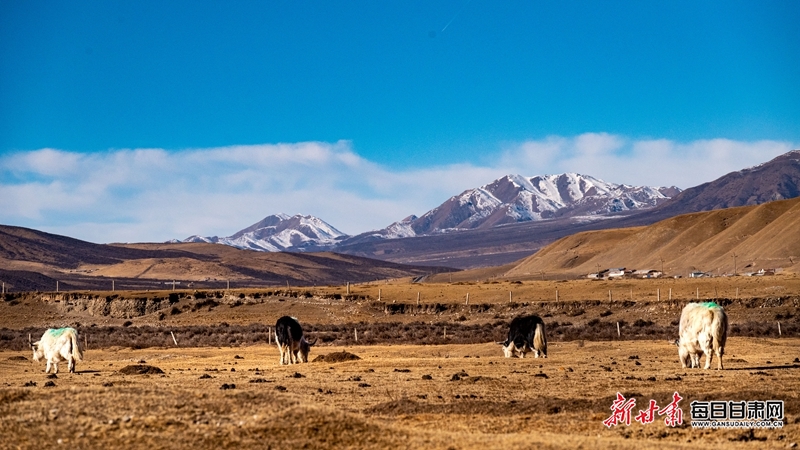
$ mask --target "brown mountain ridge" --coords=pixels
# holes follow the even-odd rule
[[[95,244],[71,238],[20,227],[0,226],[0,278],[6,291],[73,289],[163,289],[175,280],[180,287],[212,288],[227,287],[228,282],[237,287],[274,286],[278,285],[307,286],[370,281],[378,279],[416,277],[448,269],[406,265],[354,256],[328,252],[312,253],[278,253],[243,250],[223,245],[202,243],[124,244]]]
[[[504,275],[514,278],[536,277],[542,272],[577,278],[607,268],[648,269],[663,270],[667,276],[686,276],[693,271],[701,271],[717,275],[750,272],[771,268],[797,272],[800,267],[800,198],[776,201],[754,206],[738,207],[676,216],[648,226],[582,232],[562,238],[510,268]]]

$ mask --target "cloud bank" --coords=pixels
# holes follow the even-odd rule
[[[194,234],[227,236],[273,213],[316,215],[349,235],[382,228],[413,213],[419,215],[466,189],[483,185],[511,172],[525,176],[573,172],[591,175],[609,182],[638,185],[691,187],[717,178],[727,173],[756,165],[796,148],[793,143],[773,141],[746,142],[718,139],[679,143],[665,139],[637,140],[605,133],[589,133],[573,137],[552,136],[541,140],[507,144],[486,164],[456,163],[437,167],[393,169],[375,163],[355,154],[349,141],[256,145],[170,151],[162,149],[120,149],[95,154],[46,149],[0,155],[0,223],[28,227],[99,243],[118,242],[159,242]]]

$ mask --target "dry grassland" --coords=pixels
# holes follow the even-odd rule
[[[798,333],[800,278],[793,274],[773,277],[663,280],[479,282],[429,283],[371,283],[345,286],[267,290],[235,290],[199,295],[197,291],[37,293],[0,302],[0,376],[0,449],[53,447],[88,448],[438,448],[445,449],[496,448],[792,448],[800,443],[800,339]],[[265,345],[263,337],[248,341],[229,333],[220,347],[209,346],[207,337],[228,330],[244,331],[252,324],[269,325],[284,313],[297,316],[302,323],[316,326],[315,338],[331,332],[322,328],[357,323],[381,327],[430,325],[430,332],[439,335],[446,324],[449,335],[440,341],[399,338],[396,344],[360,345],[371,340],[366,330],[356,346],[348,325],[335,340],[314,347],[311,358],[344,350],[362,357],[357,361],[279,366],[277,348]],[[626,340],[626,334],[673,330],[683,304],[696,299],[725,302],[731,322],[724,371],[681,370],[675,347],[664,339]],[[687,425],[693,400],[785,401],[785,425],[777,430],[700,430]],[[463,327],[490,327],[526,312],[545,316],[550,338],[548,359],[506,359],[494,343],[453,344],[470,338]],[[45,327],[78,324],[90,344],[77,373],[46,377],[43,363],[32,363],[29,351],[13,351],[27,342],[27,326],[39,334]],[[603,426],[617,392],[636,399],[635,414],[653,398],[663,408],[677,391],[683,398],[684,426],[668,427],[660,417],[655,423]],[[109,347],[102,339],[123,332],[160,332],[163,345],[172,345],[170,331],[175,329],[180,347]],[[624,322],[621,339],[575,338],[570,329],[591,329],[591,323],[611,327],[614,322]],[[79,305],[115,294],[109,314],[100,314]],[[165,307],[136,316],[136,303],[162,299]],[[129,374],[127,366],[153,366],[165,373]],[[783,335],[778,338],[776,321],[783,321]],[[409,345],[423,342],[454,342],[441,345]],[[637,319],[653,325],[634,326]]]
[[[233,348],[172,348],[88,350],[76,374],[59,373],[56,379],[45,376],[42,363],[33,363],[28,352],[0,351],[0,448],[120,448],[394,448],[484,449],[489,448],[790,448],[800,441],[800,339],[729,338],[723,371],[681,370],[674,347],[663,341],[552,342],[547,359],[504,359],[496,344],[416,346],[412,345],[314,348],[312,356],[346,350],[361,356],[361,360],[348,362],[319,362],[279,367],[277,348],[264,345]],[[784,400],[786,426],[777,430],[699,430],[686,425],[691,400]],[[636,399],[635,413],[653,399],[665,407],[676,390],[683,398],[684,426],[667,427],[661,419],[646,425],[635,423],[608,428],[601,423],[610,416],[612,402],[617,392]],[[129,365],[158,367],[164,374],[124,375]]]

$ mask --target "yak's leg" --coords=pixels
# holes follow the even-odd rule
[[[710,368],[714,353],[710,345],[707,346],[703,348],[703,353],[704,353],[706,357],[706,361],[704,367],[704,369],[708,369]],[[698,367],[699,365],[699,354],[698,356]]]
[[[694,360],[694,356],[690,354],[687,349],[683,346],[679,346],[679,357],[681,364],[682,368],[693,368]]]
[[[690,368],[700,368],[700,362],[701,354],[699,353],[691,353],[689,356],[690,360],[691,360],[690,364]]]

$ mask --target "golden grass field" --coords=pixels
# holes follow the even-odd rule
[[[800,342],[795,329],[800,276],[787,274],[778,276],[699,279],[421,283],[369,283],[349,286],[355,300],[329,300],[325,294],[346,294],[347,286],[312,287],[313,298],[256,297],[257,290],[231,290],[216,307],[190,308],[200,299],[185,297],[175,304],[186,312],[164,315],[157,311],[138,316],[96,315],[53,293],[40,293],[0,303],[0,328],[16,329],[80,324],[87,331],[89,347],[75,374],[66,373],[65,364],[55,379],[44,374],[44,362],[33,362],[29,351],[0,350],[0,449],[59,447],[79,449],[104,448],[439,448],[443,449],[498,448],[793,448],[800,443]],[[525,313],[543,314],[546,323],[570,321],[577,327],[599,317],[608,323],[644,319],[671,328],[686,301],[726,298],[731,327],[763,322],[771,327],[760,337],[729,335],[723,371],[680,368],[676,348],[665,340],[564,340],[551,334],[547,359],[505,359],[495,343],[431,345],[317,345],[310,357],[347,350],[362,360],[279,366],[277,347],[265,344],[215,347],[107,347],[92,325],[157,329],[186,326],[206,326],[213,331],[221,321],[233,324],[273,324],[280,315],[291,314],[308,324],[373,323],[483,324]],[[691,400],[785,401],[785,427],[775,430],[700,430],[688,425]],[[653,398],[663,408],[677,391],[683,398],[684,425],[669,428],[662,422],[605,427],[617,392],[636,399],[635,414]],[[418,292],[421,304],[463,305],[441,312],[387,314],[375,304],[415,304]],[[166,297],[173,291],[159,292],[117,292],[118,300]],[[164,374],[127,375],[121,372],[129,365],[158,367]],[[466,293],[472,305],[492,305],[488,310],[465,308]],[[784,336],[777,336],[776,320],[784,320]],[[188,338],[178,333],[178,344],[187,346]],[[507,306],[510,291],[518,304]],[[227,299],[244,299],[235,308]],[[90,291],[80,296],[107,295]]]
[[[169,348],[88,350],[74,375],[67,373],[63,364],[56,379],[45,376],[43,363],[35,363],[28,352],[0,351],[0,448],[244,448],[439,448],[443,449],[498,448],[793,448],[800,439],[800,339],[729,338],[723,371],[680,368],[675,347],[663,341],[551,342],[547,359],[504,359],[497,344],[424,346],[404,345],[313,348],[311,357],[346,350],[362,358],[351,362],[318,362],[280,367],[276,347],[267,345],[233,348]],[[687,425],[691,400],[784,400],[786,425],[780,430],[699,430]],[[661,419],[649,424],[634,423],[607,428],[602,422],[611,415],[611,404],[618,391],[637,400],[635,413],[652,398],[664,407],[676,391],[683,397],[684,425],[668,428]],[[155,366],[165,374],[123,375],[121,370],[130,365]]]

